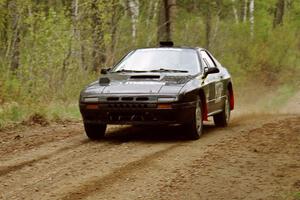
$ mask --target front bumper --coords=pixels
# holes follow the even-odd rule
[[[189,122],[193,119],[195,111],[196,102],[174,103],[171,104],[171,108],[165,109],[166,108],[160,109],[157,103],[121,103],[80,103],[80,111],[84,122],[87,123],[117,124],[141,124],[156,125],[177,124],[181,124]]]

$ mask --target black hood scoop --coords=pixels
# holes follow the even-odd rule
[[[131,78],[129,79],[160,79],[160,76],[158,75],[134,75],[129,77]]]
[[[99,79],[99,84],[102,86],[110,85],[108,84],[111,82],[109,78],[105,77]]]

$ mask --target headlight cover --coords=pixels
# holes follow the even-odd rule
[[[158,102],[161,103],[174,102],[178,100],[178,98],[176,97],[158,97]]]
[[[97,97],[84,97],[83,100],[83,102],[90,103],[92,103],[99,102],[99,98]]]

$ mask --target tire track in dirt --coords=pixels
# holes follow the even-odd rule
[[[206,133],[199,141],[191,142],[179,145],[178,147],[164,153],[152,159],[148,164],[134,167],[129,169],[128,171],[121,171],[127,175],[125,175],[115,179],[114,173],[112,176],[113,181],[101,182],[102,178],[99,178],[99,181],[91,181],[95,184],[87,184],[89,187],[82,189],[81,187],[70,194],[73,199],[144,199],[148,195],[150,199],[156,199],[152,194],[159,194],[159,189],[175,176],[179,170],[189,170],[190,166],[197,160],[198,162],[203,159],[203,163],[210,157],[210,153],[215,151],[215,148],[220,145],[224,146],[228,143],[233,142],[240,137],[239,134],[246,134],[256,129],[273,120],[274,122],[274,115],[272,119],[262,121],[262,118],[258,118],[255,124],[251,123],[242,127],[238,124],[235,124],[226,129],[213,128],[213,126],[206,127],[206,131],[208,127],[210,133]],[[98,188],[97,190],[89,190],[86,188]],[[106,179],[110,180],[110,177],[106,177]],[[171,199],[177,199],[175,196]],[[181,183],[186,185],[186,182]],[[83,180],[83,186],[85,183]]]
[[[36,143],[36,145],[34,149],[26,149],[26,151],[18,152],[18,151],[13,154],[12,155],[8,153],[4,159],[0,158],[1,165],[0,166],[0,176],[4,175],[11,172],[18,170],[29,165],[33,165],[33,164],[43,160],[49,159],[53,156],[56,156],[63,152],[71,150],[75,150],[85,144],[90,142],[92,142],[87,139],[82,140],[82,136],[81,134],[78,138],[78,134],[77,132],[75,136],[74,134],[71,138],[69,137],[65,139],[61,142],[62,141],[53,141],[48,143],[46,142],[42,144],[46,144],[44,146],[40,143]],[[30,159],[34,156],[36,157],[32,159]],[[10,164],[10,163],[14,163],[15,164]],[[82,130],[80,133],[82,134]],[[14,144],[11,146],[15,146]],[[25,161],[21,161],[25,159]],[[44,153],[47,152],[46,154]]]
[[[146,165],[150,165],[152,161],[165,154],[181,146],[176,144],[172,145],[167,148],[160,151],[155,152],[149,155],[144,156],[143,158],[135,161],[130,162],[123,166],[115,169],[112,173],[109,174],[99,178],[95,178],[94,180],[89,180],[82,185],[81,185],[74,191],[69,193],[65,196],[60,199],[65,200],[82,199],[100,190],[107,185],[111,185],[114,183],[123,179],[131,173],[138,168],[142,168],[148,166]]]
[[[190,152],[191,149],[190,146],[194,146],[194,148],[198,148],[199,142],[201,142],[203,146],[195,152],[202,152],[206,146],[210,143],[214,143],[212,139],[216,140],[225,137],[225,135],[220,135],[216,134],[217,133],[224,132],[224,130],[216,128],[211,128],[211,126],[206,126],[205,133],[205,138],[201,138],[201,140],[192,142],[182,143],[173,147],[169,150],[168,149],[162,150],[163,153],[158,152],[143,158],[140,160],[129,163],[121,168],[114,171],[106,176],[102,177],[95,178],[85,181],[87,182],[82,181],[81,185],[76,189],[63,197],[63,199],[82,199],[95,195],[93,194],[101,193],[103,196],[103,193],[107,195],[106,190],[110,191],[117,190],[113,185],[128,185],[128,183],[121,183],[127,178],[131,177],[137,170],[139,174],[140,171],[145,172],[145,169],[151,168],[151,164],[155,163],[159,165],[156,160],[163,160],[167,163],[170,162],[168,157],[172,157],[173,152],[175,153],[179,151],[183,150],[183,156],[184,158],[183,163],[190,159],[185,159],[190,155],[185,155],[184,151]],[[233,130],[238,129],[239,125],[233,124],[231,128]],[[107,197],[101,196],[104,198],[109,199],[113,198],[113,196],[105,196]],[[173,162],[174,165],[178,165],[178,160]],[[97,199],[100,197],[98,196],[90,199]],[[215,134],[210,134],[207,132],[212,132],[212,130]],[[153,171],[158,170],[154,168]],[[229,130],[227,129],[227,135]],[[139,175],[143,176],[143,173]],[[251,125],[250,129],[253,128]],[[194,156],[198,156],[194,154]],[[207,143],[205,142],[210,141]],[[168,156],[165,155],[168,154]],[[172,167],[169,168],[172,169]]]
[[[64,140],[38,146],[36,152],[31,149],[25,149],[24,158],[19,150],[16,154],[10,154],[6,157],[0,158],[7,163],[19,163],[5,166],[15,166],[17,168],[0,176],[0,198],[7,199],[96,199],[139,199],[139,194],[149,199],[174,177],[178,175],[177,170],[189,170],[195,161],[201,159],[206,160],[210,151],[214,152],[217,146],[233,142],[238,139],[240,134],[247,134],[263,126],[269,126],[272,121],[276,122],[280,119],[289,119],[289,115],[276,116],[268,115],[267,120],[265,116],[244,116],[243,120],[234,119],[228,128],[224,129],[216,128],[212,125],[205,125],[205,133],[199,141],[183,141],[184,130],[175,127],[166,129],[155,128],[146,130],[135,128],[110,127],[108,136],[102,142],[89,142],[84,135],[68,138]],[[21,158],[26,163],[19,167]],[[29,158],[31,152],[33,157]]]
[[[44,160],[49,159],[53,156],[57,156],[59,154],[69,150],[73,150],[77,148],[79,148],[86,143],[90,141],[86,140],[85,141],[65,147],[59,149],[52,152],[38,157],[33,159],[24,161],[17,164],[5,166],[0,166],[0,176],[2,176],[8,173],[16,171],[21,169],[24,167],[35,164],[36,163]]]
[[[67,162],[69,165],[71,164],[66,161],[68,160],[66,159],[64,159],[61,163],[57,163],[56,161],[52,159],[51,161],[48,161],[44,163],[45,167],[46,166],[50,164],[48,163],[51,163],[51,165],[47,167],[50,169],[55,168],[61,168],[62,164]],[[42,182],[50,176],[43,176],[45,177],[40,177],[39,179],[35,184],[41,182]],[[42,165],[42,169],[41,172],[47,174],[47,170],[46,173],[44,170],[43,163],[38,163],[36,164]],[[80,151],[82,151],[86,154],[88,154],[89,151],[87,150],[93,150],[91,149],[84,149]],[[55,172],[51,174],[59,173],[61,170],[54,169]],[[19,190],[18,194],[20,192],[25,189],[26,191],[26,188],[22,188],[22,185],[21,187],[21,191]],[[66,158],[69,156],[64,155],[61,155],[60,158],[66,157]],[[27,177],[27,182],[32,182],[30,178],[29,180]],[[24,170],[23,170],[17,173],[21,174],[19,173],[24,173]],[[35,170],[35,172],[39,173],[39,170]],[[56,164],[53,166],[52,162]],[[125,138],[121,138],[121,142],[123,139]],[[108,146],[111,146],[111,144],[108,144]],[[111,148],[109,148],[105,150],[109,150]],[[117,146],[119,143],[120,142],[117,142]],[[75,162],[72,162],[72,166],[74,163]],[[77,163],[81,161],[76,161]],[[31,184],[32,187],[34,184]],[[96,163],[92,163],[92,165],[94,164]],[[72,158],[72,155],[68,155],[71,156]],[[19,179],[22,180],[22,178]],[[125,131],[120,131],[123,132]],[[26,174],[26,169],[25,172]],[[88,148],[90,148],[89,146]],[[104,148],[106,148],[105,146]],[[18,180],[17,182],[19,182]],[[76,167],[76,164],[75,165]]]
[[[88,142],[83,145],[75,150],[70,147],[68,149],[69,151],[57,155],[54,153],[52,158],[44,160],[37,162],[30,166],[25,167],[16,172],[9,176],[0,177],[4,180],[13,176],[15,180],[8,184],[6,183],[8,189],[12,184],[15,189],[11,192],[7,191],[5,196],[11,198],[14,192],[15,193],[27,195],[28,191],[26,191],[28,187],[33,188],[37,185],[45,185],[45,187],[51,186],[51,182],[55,181],[60,182],[60,179],[68,181],[68,177],[64,175],[70,171],[71,171],[71,174],[76,173],[82,174],[83,171],[87,174],[89,173],[89,170],[84,170],[80,170],[86,162],[84,167],[89,168],[94,168],[97,164],[101,164],[102,160],[91,160],[90,156],[96,158],[98,157],[98,154],[103,157],[105,157],[105,160],[109,160],[109,157],[115,154],[115,156],[120,156],[120,153],[129,148],[138,145],[135,143],[131,143],[125,146],[123,145],[119,148],[120,144],[123,144],[123,140],[122,137],[120,141],[111,140],[99,142]],[[31,174],[39,174],[39,173],[43,174],[40,177],[36,178],[36,176],[30,177],[26,177],[26,175]],[[116,151],[107,156],[104,153],[109,152],[113,149],[117,149],[119,151]],[[126,129],[121,129],[120,132],[126,132]],[[22,180],[26,180],[26,182],[22,184]],[[52,179],[50,182],[46,179]],[[128,130],[132,131],[132,127]],[[86,137],[84,141],[88,141]],[[46,149],[42,150],[46,152]]]
[[[6,187],[9,188],[13,185],[14,189],[13,193],[17,193],[21,194],[23,190],[24,191],[29,187],[34,188],[34,186],[40,183],[47,185],[47,179],[54,177],[58,180],[61,175],[65,175],[74,166],[82,165],[82,164],[86,158],[85,155],[90,153],[94,151],[97,153],[104,152],[108,151],[115,147],[110,143],[102,143],[104,144],[95,143],[85,140],[85,142],[78,146],[76,144],[69,147],[63,148],[56,151],[46,156],[42,156],[38,159],[35,159],[31,161],[26,161],[12,168],[12,170],[8,169],[8,173],[0,178],[0,183],[4,180],[10,179],[10,182],[6,182]],[[10,197],[9,190],[5,194]],[[94,150],[101,148],[101,151],[96,151]],[[33,176],[27,176],[33,174],[37,174]],[[9,178],[13,176],[13,180]]]
[[[58,141],[65,140],[71,137],[73,137],[82,133],[82,127],[81,123],[71,123],[67,129],[66,125],[51,125],[48,127],[39,127],[39,126],[20,128],[21,127],[16,128],[19,130],[12,130],[5,132],[0,130],[0,138],[1,136],[0,145],[1,143],[0,150],[0,155],[5,155],[6,157],[10,154],[14,154],[18,152],[22,152],[25,150],[35,149],[45,144]]]
[[[143,199],[231,199],[230,194],[240,197],[249,195],[249,188],[253,186],[255,193],[260,193],[254,188],[256,184],[270,183],[274,180],[267,182],[247,176],[247,173],[251,174],[257,168],[246,166],[258,160],[257,166],[265,166],[258,170],[258,174],[267,172],[269,167],[267,159],[279,159],[284,160],[284,154],[277,157],[261,158],[255,152],[250,157],[242,154],[244,148],[248,148],[251,143],[247,142],[249,137],[254,134],[257,136],[262,135],[271,127],[279,133],[281,130],[282,126],[275,126],[279,123],[284,125],[286,121],[292,120],[290,124],[299,120],[294,120],[295,116],[273,116],[266,120],[257,119],[255,123],[250,123],[246,125],[230,127],[223,130],[218,129],[205,136],[198,141],[183,145],[151,161],[151,165],[148,165],[142,168],[136,168],[124,178],[102,187],[98,190],[84,197],[83,199],[120,199],[124,200]],[[227,182],[232,180],[235,184],[228,187]],[[283,128],[282,130],[300,130],[295,128],[290,129]],[[74,195],[74,199],[81,199],[79,190],[78,198]],[[239,180],[244,184],[239,188]],[[192,184],[189,180],[197,180]],[[260,137],[254,140],[260,142]],[[263,136],[267,139],[276,139]],[[296,151],[297,147],[291,147]],[[295,165],[291,165],[295,171]],[[241,170],[245,174],[239,174]],[[291,175],[297,175],[294,171]],[[291,160],[292,164],[296,160]],[[258,199],[253,197],[249,199]],[[232,171],[233,167],[237,168]],[[238,199],[246,199],[244,198],[235,198]],[[267,188],[267,186],[262,187]]]
[[[97,166],[103,166],[104,162],[103,160],[109,160],[109,158],[115,159],[119,161],[115,163],[112,163],[105,167],[101,167],[100,174],[104,174],[108,173],[123,164],[131,161],[137,159],[136,156],[132,158],[127,158],[123,155],[126,155],[125,149],[133,147],[134,148],[136,144],[127,145],[118,149],[119,150],[105,156],[105,152],[109,152],[113,148],[117,146],[117,143],[113,146],[111,145],[106,147],[102,152],[95,152],[100,154],[102,159],[98,160],[95,159],[95,154],[93,159],[87,158],[78,159],[74,161],[65,163],[65,166],[61,163],[53,163],[45,172],[44,170],[45,175],[37,178],[39,179],[27,180],[30,184],[24,188],[19,188],[19,191],[14,190],[13,193],[17,193],[22,196],[26,196],[30,195],[33,199],[40,198],[40,194],[37,195],[37,197],[31,195],[36,194],[35,189],[42,190],[47,197],[47,193],[54,194],[58,191],[60,191],[62,186],[65,190],[70,185],[74,185],[78,180],[76,179],[80,178],[80,181],[87,179],[90,180],[91,176],[95,176],[95,173],[93,169],[97,169]],[[152,150],[146,150],[141,153],[141,156],[138,156],[138,159],[148,153]],[[7,195],[8,199],[14,198],[10,195]],[[125,153],[119,153],[121,152],[125,152]],[[68,174],[66,177],[66,172]],[[49,199],[45,197],[43,198]],[[161,149],[162,147],[158,148]]]
[[[128,132],[136,132],[135,128],[121,129],[113,132],[119,136],[116,137],[110,136],[101,142],[90,142],[86,144],[86,148],[79,149],[77,152],[73,152],[68,155],[67,154],[58,156],[62,160],[55,159],[59,161],[56,161],[53,159],[45,161],[41,163],[37,163],[29,168],[35,167],[37,164],[41,170],[34,169],[34,173],[39,173],[40,170],[43,174],[47,174],[47,176],[40,177],[36,180],[30,180],[34,178],[23,178],[30,183],[30,187],[34,189],[34,185],[41,185],[41,183],[47,187],[52,184],[45,179],[52,178],[49,176],[56,176],[52,181],[57,181],[58,183],[63,180],[62,186],[66,182],[68,182],[68,177],[64,177],[64,172],[71,170],[71,174],[79,173],[81,175],[84,173],[89,174],[91,169],[95,168],[95,166],[103,164],[103,160],[97,160],[97,157],[102,157],[102,159],[107,160],[113,159],[114,160],[123,160],[122,162],[116,163],[115,162],[116,166],[107,168],[113,168],[118,167],[124,163],[128,162],[132,159],[136,159],[136,157],[141,157],[146,154],[160,150],[171,144],[178,143],[167,140],[162,144],[158,144],[152,148],[152,142],[145,142],[135,141],[127,143],[128,139],[125,134]],[[14,178],[20,174],[30,174],[32,170],[28,171],[29,170],[25,168],[24,170],[15,173]],[[26,195],[28,187],[25,188],[20,186],[17,193],[22,194]],[[133,158],[127,158],[126,149],[132,149]],[[87,163],[84,167],[89,169],[83,169],[83,162]],[[137,131],[137,135],[141,135],[141,130]],[[72,161],[68,162],[68,157],[72,157]],[[19,182],[18,180],[22,180],[22,176],[14,182]],[[10,195],[6,194],[5,197],[11,197]],[[100,151],[94,151],[98,149],[103,149]],[[45,167],[47,166],[46,171],[43,171]],[[11,194],[16,193],[15,189]],[[48,169],[52,173],[47,173]],[[105,152],[108,152],[108,155],[105,155]],[[110,152],[111,150],[115,150],[114,152]],[[141,140],[144,140],[143,135]],[[140,153],[135,153],[136,150]],[[8,187],[14,184],[11,184],[6,187]],[[158,140],[162,139],[160,136]],[[118,135],[118,132],[122,133]],[[3,177],[4,180],[7,177]],[[76,159],[78,157],[81,159]],[[111,157],[116,157],[115,159]],[[52,171],[54,167],[54,172]],[[112,132],[113,130],[108,131]]]
[[[142,199],[271,199],[298,199],[294,195],[300,192],[300,187],[296,186],[300,179],[300,157],[299,153],[300,147],[300,116],[292,115],[289,117],[271,122],[267,122],[260,127],[245,132],[231,141],[217,146],[214,151],[210,150],[206,159],[197,159],[188,166],[174,173],[177,174],[167,183],[161,185],[160,189],[147,198]]]

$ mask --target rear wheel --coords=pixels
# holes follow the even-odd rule
[[[224,103],[224,107],[222,112],[215,115],[213,117],[215,125],[221,127],[226,127],[228,125],[230,118],[230,111],[231,113],[229,99],[229,95],[227,92],[226,98]]]
[[[104,137],[107,125],[105,124],[96,124],[84,123],[84,126],[86,134],[91,140],[99,140],[103,138]]]
[[[192,140],[196,140],[199,139],[202,133],[203,129],[203,125],[202,112],[201,103],[200,99],[197,99],[197,102],[194,114],[194,116],[190,123],[189,123],[184,126],[188,129],[188,138]]]

